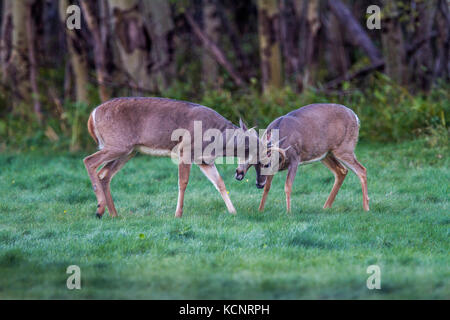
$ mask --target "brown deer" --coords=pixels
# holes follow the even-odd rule
[[[234,130],[238,135],[245,132],[211,109],[197,104],[164,98],[118,98],[106,102],[94,109],[90,115],[88,122],[88,131],[97,143],[100,150],[84,159],[84,163],[89,174],[98,203],[96,215],[100,219],[104,213],[106,205],[111,216],[118,216],[110,191],[110,183],[112,178],[137,151],[151,155],[166,156],[173,155],[174,150],[178,150],[179,162],[178,166],[179,174],[178,182],[179,192],[175,217],[181,217],[183,212],[184,195],[188,182],[192,163],[198,164],[201,170],[214,185],[221,195],[229,212],[233,215],[236,211],[229,197],[224,183],[214,164],[214,159],[220,155],[236,157],[239,140],[225,135],[226,130]],[[204,129],[214,129],[223,135],[223,140],[221,153],[214,150],[209,158],[203,158],[202,154],[195,156],[195,148],[187,149],[180,147],[196,143],[186,139],[184,134],[173,141],[173,133],[180,128],[194,137],[195,121],[199,121]],[[206,144],[202,139],[200,147],[201,151],[205,149]],[[187,154],[183,154],[183,150],[192,150]],[[228,147],[230,142],[232,147]],[[102,166],[101,170],[96,172]]]
[[[298,166],[320,161],[331,170],[335,177],[335,181],[329,196],[323,208],[330,208],[348,172],[347,168],[353,171],[359,178],[362,188],[364,210],[369,211],[369,199],[368,195],[366,169],[357,161],[354,151],[358,138],[360,121],[352,110],[342,105],[334,104],[312,104],[298,109],[276,119],[269,125],[264,134],[262,140],[267,142],[266,147],[268,156],[273,152],[277,152],[280,157],[275,157],[278,162],[275,166],[270,162],[264,164],[260,157],[255,166],[257,173],[257,188],[264,188],[263,195],[258,210],[263,211],[274,174],[279,171],[288,169],[285,187],[287,211],[291,211],[291,193]],[[251,165],[247,162],[238,166],[235,176],[237,180],[242,180]],[[271,130],[278,130],[279,141],[271,141]],[[271,170],[270,166],[275,167]]]

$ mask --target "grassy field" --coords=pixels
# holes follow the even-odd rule
[[[237,216],[229,215],[219,194],[197,167],[193,168],[186,195],[183,219],[174,219],[177,194],[177,168],[169,159],[139,156],[129,162],[113,181],[112,192],[120,216],[115,220],[106,215],[101,221],[94,217],[96,201],[82,162],[84,154],[8,153],[0,156],[0,298],[43,298],[82,299],[86,298],[223,299],[384,298],[429,298],[450,299],[449,204],[450,159],[448,149],[426,148],[423,140],[396,145],[360,145],[357,149],[358,158],[367,167],[371,210],[368,214],[362,210],[361,189],[355,174],[349,174],[334,204],[333,209],[321,209],[333,184],[333,175],[321,163],[300,167],[294,187],[292,214],[286,215],[283,188],[285,172],[276,176],[264,213],[258,213],[257,208],[262,192],[254,187],[254,170],[241,183],[233,179],[235,166],[218,166],[238,212]],[[66,285],[66,267],[77,264],[81,268],[82,290],[67,290]],[[381,290],[367,290],[367,266],[377,264],[381,269]]]

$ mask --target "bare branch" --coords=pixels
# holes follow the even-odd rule
[[[338,18],[341,23],[352,38],[355,44],[363,49],[369,57],[373,65],[377,63],[381,60],[381,55],[379,51],[373,43],[367,34],[344,3],[340,0],[329,0],[328,5],[332,11],[334,15]]]
[[[194,33],[199,39],[202,43],[202,44],[210,53],[217,61],[221,66],[225,68],[232,78],[236,85],[242,86],[245,82],[225,56],[223,52],[216,43],[215,43],[203,32],[190,13],[186,11],[184,15],[187,21],[192,29]]]

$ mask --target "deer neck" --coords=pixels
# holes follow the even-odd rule
[[[245,138],[246,136],[244,132],[238,127],[233,125],[233,127],[230,126],[223,134],[224,147],[223,152],[224,156],[229,157],[238,157],[247,159],[250,153],[250,148],[249,141]],[[258,147],[258,144],[255,144],[255,151]]]

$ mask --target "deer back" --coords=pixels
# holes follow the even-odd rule
[[[359,121],[355,113],[350,109],[342,105],[334,104],[311,104],[293,111],[273,121],[267,128],[267,132],[273,129],[278,129],[280,140],[285,138],[280,144],[280,148],[286,148],[290,146],[286,153],[287,159],[286,165],[288,165],[290,159],[295,158],[301,163],[306,163],[319,160],[325,156],[329,152],[339,147],[347,146],[353,150],[358,138],[359,125]]]
[[[213,128],[223,131],[229,128],[236,128],[233,124],[212,109],[197,104],[176,100],[160,98],[117,98],[104,103],[95,109],[92,113],[94,131],[101,145],[124,147],[142,146],[159,150],[170,150],[179,142],[170,140],[175,129],[185,129],[194,137],[194,121],[201,121],[203,131]]]

